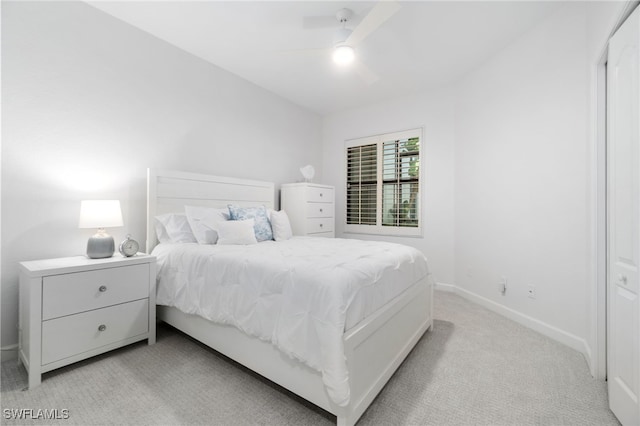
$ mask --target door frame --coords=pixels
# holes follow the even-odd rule
[[[594,129],[595,136],[594,159],[593,169],[595,173],[595,182],[592,186],[593,190],[592,198],[595,202],[593,218],[595,231],[593,236],[595,240],[592,267],[592,275],[595,279],[596,284],[592,296],[592,337],[595,343],[595,347],[591,355],[591,372],[594,377],[602,380],[606,379],[607,365],[606,355],[607,351],[606,339],[607,333],[607,261],[608,257],[607,246],[607,148],[606,140],[607,124],[607,86],[606,82],[607,74],[608,43],[607,43],[594,70],[595,76],[595,110],[596,117]],[[620,27],[617,22],[615,28]]]
[[[595,378],[603,380],[607,377],[607,266],[608,257],[607,236],[607,142],[607,71],[608,41],[640,3],[640,0],[628,0],[622,10],[608,37],[598,61],[592,68],[593,77],[592,84],[593,107],[592,114],[593,119],[592,133],[594,142],[592,146],[592,230],[592,248],[591,259],[593,283],[591,302],[591,336],[594,347],[590,354],[591,360],[590,365],[591,373]]]

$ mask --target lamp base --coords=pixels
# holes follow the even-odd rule
[[[87,245],[87,256],[92,259],[105,258],[112,257],[114,253],[115,249],[115,243],[113,237],[109,235],[104,232],[99,232],[93,236],[89,238]]]

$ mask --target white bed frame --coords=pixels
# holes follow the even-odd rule
[[[335,415],[339,426],[354,425],[421,337],[433,325],[433,287],[429,279],[425,279],[415,283],[411,287],[344,334],[344,344],[351,391],[350,403],[344,407],[339,406],[331,401],[325,389],[320,372],[286,356],[270,344],[245,334],[232,326],[217,324],[197,316],[184,313],[174,308],[157,306],[158,318],[283,387]],[[173,171],[165,171],[148,169],[147,234],[146,248],[149,253],[157,243],[153,218],[161,213],[184,212],[184,205],[200,205],[225,208],[228,204],[237,204],[245,206],[264,205],[269,208],[274,208],[274,183]]]

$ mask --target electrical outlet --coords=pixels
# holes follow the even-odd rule
[[[534,285],[529,285],[527,288],[527,294],[528,298],[535,299],[536,299],[536,290]]]
[[[502,276],[500,281],[498,284],[498,290],[503,296],[506,292],[507,288],[507,281],[506,277]]]

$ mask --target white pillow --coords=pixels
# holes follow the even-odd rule
[[[229,212],[231,220],[241,220],[254,219],[254,230],[257,241],[262,241],[273,240],[273,234],[267,210],[264,205],[255,207],[243,207],[232,205],[228,205]]]
[[[156,221],[155,226],[157,236],[160,243],[187,243],[196,242],[196,239],[188,222],[185,214],[181,213],[170,213],[161,215],[155,217]]]
[[[293,235],[289,219],[287,213],[283,210],[279,211],[271,211],[271,223],[273,235],[275,241],[282,241],[290,239]]]
[[[195,238],[199,244],[215,244],[218,238],[218,231],[217,233],[218,224],[229,220],[229,213],[227,208],[221,209],[199,206],[185,206],[185,210],[187,219],[195,236]]]
[[[242,245],[257,244],[254,229],[254,224],[255,222],[252,218],[247,220],[241,220],[221,222],[218,226],[218,245]]]

